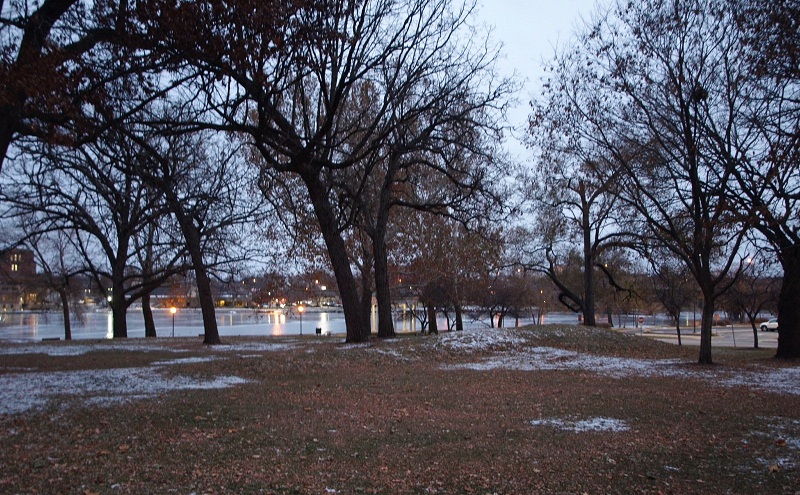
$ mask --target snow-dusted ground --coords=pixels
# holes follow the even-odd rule
[[[75,356],[98,350],[124,352],[175,352],[175,359],[157,361],[149,366],[119,369],[51,372],[5,367],[0,359],[0,391],[0,414],[16,414],[78,399],[90,404],[114,403],[153,397],[175,390],[220,388],[245,383],[244,379],[232,375],[206,379],[163,373],[168,366],[239,357],[256,358],[256,353],[288,350],[319,341],[313,340],[291,340],[278,342],[248,342],[205,349],[206,357],[180,357],[188,350],[152,342],[133,341],[74,345],[66,343],[53,344],[48,343],[7,346],[0,348],[0,356],[16,354],[46,354],[52,356]],[[520,332],[510,329],[491,329],[446,333],[437,338],[422,340],[423,344],[477,355],[473,362],[455,365],[445,365],[443,369],[469,369],[476,370],[509,369],[531,371],[560,370],[580,370],[614,378],[634,376],[664,376],[704,380],[711,386],[741,386],[761,389],[780,394],[800,394],[800,368],[766,368],[754,367],[748,370],[703,369],[675,360],[628,359],[598,356],[549,347],[533,347]],[[399,359],[408,359],[402,347],[364,345],[346,346],[341,349],[367,349]],[[552,426],[573,429],[585,427],[579,420],[563,419],[550,420]],[[551,421],[562,421],[560,425]]]
[[[610,418],[597,417],[582,420],[572,419],[561,419],[557,418],[533,420],[530,422],[532,426],[538,426],[551,427],[560,430],[578,433],[591,431],[610,432],[621,432],[630,430],[627,423],[621,420]]]
[[[491,331],[481,330],[448,333],[440,339],[440,344],[452,350],[474,351],[492,348],[505,350],[496,352],[490,357],[471,363],[444,366],[445,369],[467,369],[480,370],[505,369],[529,371],[552,370],[583,370],[614,378],[622,378],[632,376],[647,376],[680,377],[706,380],[710,385],[741,386],[761,389],[780,394],[800,394],[800,368],[754,368],[750,370],[730,370],[691,368],[677,360],[658,360],[619,358],[590,355],[561,349],[546,347],[527,347],[521,344],[525,342],[518,332],[508,329],[496,329]]]

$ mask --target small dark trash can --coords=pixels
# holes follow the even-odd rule
[[[318,326],[315,330],[317,335],[321,335],[322,331],[323,330],[319,327]]]

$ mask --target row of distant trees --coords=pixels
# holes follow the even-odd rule
[[[718,303],[757,269],[771,270],[781,280],[776,308],[780,325],[777,356],[800,357],[800,160],[800,105],[800,35],[800,9],[794,1],[756,2],[749,0],[684,0],[669,2],[618,2],[598,12],[552,60],[543,94],[533,102],[530,124],[530,141],[538,156],[530,193],[535,221],[518,248],[521,261],[553,279],[566,303],[583,313],[587,324],[595,323],[598,285],[603,282],[623,294],[628,288],[614,275],[618,257],[625,256],[650,264],[650,271],[666,282],[680,276],[699,292],[702,302],[700,363],[711,363],[711,330]],[[582,284],[568,285],[558,270],[571,263],[582,264]]]

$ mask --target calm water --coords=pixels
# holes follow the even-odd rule
[[[297,313],[281,313],[265,310],[236,309],[232,310],[218,309],[216,315],[220,336],[268,336],[314,334],[318,327],[323,334],[344,334],[346,329],[343,314],[339,311],[325,311],[321,308],[309,308],[300,319]],[[60,312],[20,312],[16,313],[0,313],[0,340],[35,340],[64,337],[63,318]],[[163,337],[177,336],[184,337],[196,337],[203,332],[202,315],[199,309],[180,309],[174,317],[174,331],[172,315],[165,309],[153,309],[157,335]],[[105,308],[86,312],[79,318],[72,319],[72,335],[74,339],[97,339],[112,338],[112,315]],[[128,333],[130,338],[144,337],[144,322],[141,310],[133,308],[127,313]],[[395,331],[400,332],[418,332],[420,327],[414,318],[400,316],[395,322]],[[577,323],[576,315],[563,313],[551,313],[546,316],[546,323]],[[487,328],[488,321],[465,321],[465,328]],[[445,319],[438,319],[439,330],[447,328]],[[515,322],[513,318],[507,318],[504,326],[513,326]],[[520,325],[533,323],[531,319],[520,319]],[[373,328],[375,323],[373,314]]]

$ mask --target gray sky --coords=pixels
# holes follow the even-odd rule
[[[493,26],[492,39],[503,43],[503,59],[500,64],[500,68],[506,76],[516,71],[520,77],[526,79],[524,89],[517,95],[518,105],[509,115],[513,125],[524,129],[528,113],[528,103],[533,95],[538,94],[542,75],[542,61],[552,58],[555,48],[564,46],[570,39],[575,28],[580,22],[581,18],[590,19],[598,0],[479,0],[479,18],[489,26]],[[509,151],[522,159],[527,156],[527,152],[522,145],[512,139],[508,144]]]

